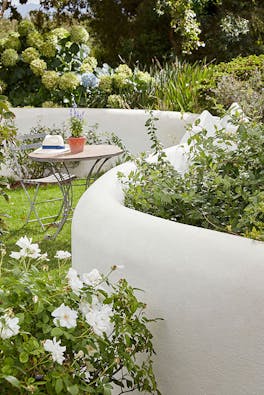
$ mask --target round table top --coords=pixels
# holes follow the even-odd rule
[[[76,154],[72,154],[69,150],[69,152],[48,154],[44,152],[38,153],[34,151],[27,155],[33,160],[41,162],[59,162],[72,161],[93,160],[104,158],[109,158],[117,156],[123,153],[123,150],[118,147],[118,146],[106,144],[102,144],[92,145],[86,144],[84,147],[84,151]],[[64,146],[68,149],[68,144]]]

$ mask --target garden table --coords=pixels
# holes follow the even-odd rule
[[[112,158],[121,155],[124,151],[117,146],[106,144],[100,144],[96,145],[85,145],[84,151],[73,155],[71,152],[57,153],[46,153],[42,151],[41,153],[34,151],[27,155],[34,161],[47,163],[57,180],[63,195],[63,204],[57,218],[61,217],[61,219],[56,223],[58,227],[56,233],[51,237],[55,239],[67,220],[73,207],[72,178],[70,175],[69,166],[71,162],[92,161],[93,163],[86,178],[85,185],[85,189],[89,186],[92,178],[97,178],[102,168],[107,161]],[[68,177],[69,181],[65,183],[65,172]]]

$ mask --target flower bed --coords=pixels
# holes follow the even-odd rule
[[[47,253],[41,254],[39,246],[26,237],[21,237],[16,244],[20,247],[20,251],[13,251],[7,267],[0,267],[0,367],[0,380],[1,394],[63,394],[80,395],[84,394],[111,395],[113,387],[118,388],[119,393],[136,389],[152,394],[159,394],[152,368],[152,358],[154,351],[152,345],[152,336],[147,326],[150,321],[145,314],[146,305],[138,300],[132,287],[123,279],[115,283],[110,280],[110,275],[122,266],[114,265],[105,277],[94,269],[81,276],[65,262],[72,255],[65,251],[57,251],[58,269],[49,269]]]
[[[131,163],[127,163],[111,170],[94,183],[82,197],[74,213],[72,232],[73,267],[80,272],[86,271],[87,257],[95,262],[96,266],[103,269],[109,260],[113,264],[125,264],[125,272],[130,282],[146,290],[145,300],[154,314],[163,317],[164,321],[154,332],[154,342],[158,357],[155,366],[161,391],[165,394],[187,394],[194,395],[228,393],[235,395],[261,392],[263,387],[262,368],[264,362],[263,325],[263,284],[264,268],[263,264],[264,250],[263,243],[232,235],[170,221],[124,207],[124,194],[117,176],[119,171],[128,174],[136,167]],[[175,155],[179,152],[177,146],[165,150],[171,162],[175,161]]]

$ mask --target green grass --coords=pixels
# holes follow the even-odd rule
[[[1,198],[0,211],[7,214],[10,217],[5,220],[8,226],[8,233],[3,238],[7,252],[4,260],[6,261],[11,251],[18,251],[19,247],[15,245],[16,241],[23,236],[32,237],[33,242],[38,243],[41,249],[42,253],[47,252],[50,259],[49,265],[52,266],[56,264],[57,260],[53,258],[57,250],[62,250],[71,251],[71,220],[67,221],[55,240],[46,239],[47,235],[53,235],[56,231],[56,226],[50,226],[44,233],[43,231],[38,223],[29,223],[25,226],[25,222],[29,207],[29,203],[23,190],[20,186],[10,190],[8,192],[10,198],[9,202],[3,201],[5,200]],[[59,186],[50,185],[41,187],[39,194],[38,201],[62,196],[58,187]],[[56,214],[58,211],[60,204],[59,202],[40,204],[38,209],[41,216],[48,216]],[[75,184],[80,184],[80,180],[73,182],[73,197],[74,207],[85,190],[85,186],[78,186]],[[31,196],[33,192],[33,188],[29,188]]]

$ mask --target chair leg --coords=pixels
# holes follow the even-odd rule
[[[26,224],[30,222],[30,218],[32,213],[34,213],[36,217],[36,220],[40,225],[43,231],[45,230],[45,227],[40,218],[36,209],[35,205],[39,190],[40,184],[37,184],[35,188],[34,195],[32,199],[31,198],[25,185],[22,181],[21,184],[28,199],[30,206],[26,220]]]
[[[62,204],[60,208],[59,212],[56,218],[56,221],[60,216],[61,218],[58,224],[58,227],[55,233],[51,238],[54,239],[56,238],[69,216],[69,212],[71,211],[72,207],[73,194],[72,193],[72,184],[71,180],[68,182],[60,182],[63,178],[61,170],[59,166],[58,167],[55,163],[53,164],[52,165],[52,171],[58,182],[59,187],[62,194]],[[63,162],[63,168],[66,173],[70,177],[69,171],[65,164]]]

